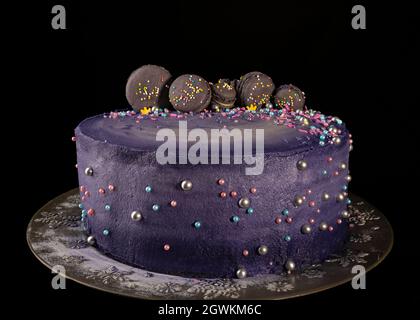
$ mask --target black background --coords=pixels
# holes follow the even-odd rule
[[[346,122],[354,137],[354,150],[351,154],[350,168],[353,179],[351,190],[369,201],[386,215],[393,226],[395,234],[395,245],[388,258],[367,275],[367,290],[353,290],[349,284],[314,295],[281,302],[263,302],[263,313],[329,315],[336,306],[356,316],[363,311],[398,310],[401,296],[404,303],[413,303],[419,294],[407,292],[405,285],[415,286],[418,281],[413,262],[418,255],[418,201],[419,161],[414,152],[418,147],[418,75],[415,71],[417,57],[414,49],[419,37],[418,15],[412,6],[402,2],[388,4],[359,2],[324,3],[292,1],[215,2],[217,1],[139,1],[128,3],[117,1],[113,3],[49,2],[20,6],[19,11],[25,27],[14,37],[15,29],[8,30],[17,59],[18,78],[14,84],[16,92],[12,106],[18,116],[25,143],[16,149],[15,141],[6,135],[4,140],[16,153],[12,165],[4,169],[15,176],[7,187],[14,206],[9,214],[17,224],[12,245],[13,272],[11,291],[14,298],[44,306],[40,308],[20,308],[18,310],[60,316],[59,311],[75,316],[116,311],[135,311],[135,318],[145,318],[147,313],[157,318],[157,308],[164,303],[134,300],[96,291],[68,281],[66,290],[53,290],[50,283],[52,274],[30,254],[25,238],[26,226],[34,212],[50,199],[77,186],[75,147],[71,137],[77,124],[88,116],[128,106],[125,97],[125,83],[130,73],[141,65],[150,63],[164,66],[175,76],[185,73],[196,73],[213,82],[221,77],[236,78],[249,71],[259,70],[270,75],[276,84],[293,83],[305,91],[308,105],[327,114],[337,115]],[[351,7],[357,4],[364,4],[367,12],[367,30],[353,30],[351,26]],[[63,4],[67,12],[67,30],[51,29],[51,9],[54,4]],[[4,125],[14,124],[3,116]]]

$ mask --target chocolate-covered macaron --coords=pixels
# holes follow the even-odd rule
[[[204,79],[197,75],[193,75],[189,74],[187,75],[182,75],[175,79],[171,85],[169,91],[169,99],[171,103],[175,109],[180,111],[187,112],[193,111],[194,112],[199,112],[206,108],[210,103],[212,95],[211,89],[209,83]]]
[[[301,109],[305,106],[305,94],[298,88],[291,84],[283,85],[278,88],[277,89],[274,95],[275,106],[281,108],[286,108],[292,110]]]
[[[212,94],[211,106],[213,111],[220,111],[221,109],[232,108],[236,100],[236,90],[234,85],[227,79],[220,79],[217,83],[211,84]]]
[[[274,83],[270,77],[260,72],[255,71],[243,75],[237,83],[237,90],[240,102],[244,106],[249,106],[254,105],[259,107],[265,104],[270,101],[271,96],[274,90]]]
[[[168,84],[171,78],[171,74],[165,68],[154,65],[144,65],[133,72],[128,79],[126,87],[126,96],[128,101],[136,112],[145,107],[161,107],[169,105],[168,96]]]

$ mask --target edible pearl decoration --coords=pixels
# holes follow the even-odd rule
[[[312,229],[310,225],[308,224],[304,224],[303,226],[302,224],[301,231],[303,234],[307,234],[311,233]]]
[[[299,171],[300,170],[306,170],[308,165],[307,166],[307,162],[304,160],[299,160],[296,165]]]
[[[344,218],[349,218],[350,217],[350,213],[346,210],[345,210],[341,212],[341,217]]]
[[[322,195],[322,200],[326,201],[330,199],[330,195],[328,193],[324,192]]]
[[[170,203],[170,206],[174,208],[175,207],[177,206],[177,201],[176,200],[172,200]]]
[[[252,214],[254,211],[254,209],[250,207],[251,208],[248,208],[246,212],[248,213],[246,214]]]
[[[345,199],[345,195],[343,193],[339,193],[337,196],[336,200],[338,201],[336,202],[340,202],[344,200]]]
[[[337,137],[334,137],[332,141],[333,141],[334,144],[339,145],[341,142],[341,138]]]
[[[288,259],[285,264],[285,267],[288,272],[291,272],[295,270],[296,266],[293,260],[289,259]]]
[[[106,211],[110,211],[111,210],[111,206],[107,204],[107,205],[104,206],[104,207]]]
[[[108,186],[109,191],[111,191],[111,192],[115,190],[115,189],[114,185],[110,184]]]
[[[224,185],[225,184],[225,180],[223,179],[219,179],[218,182],[219,185]]]
[[[294,205],[297,207],[303,204],[304,201],[303,197],[300,196],[296,196],[294,200]]]
[[[237,196],[237,192],[235,191],[231,191],[230,194],[231,197],[236,197]]]
[[[250,205],[250,200],[248,198],[244,197],[244,198],[239,199],[238,203],[239,207],[244,208],[248,208]]]
[[[259,246],[258,250],[258,254],[261,255],[266,255],[268,252],[268,247],[264,245],[260,245],[262,246]]]
[[[253,188],[250,188],[250,192],[254,194],[258,191],[257,190],[255,187],[251,187]]]
[[[194,227],[195,229],[199,229],[201,226],[201,222],[199,221],[195,221],[194,223]]]
[[[96,242],[95,238],[93,238],[95,237],[91,235],[87,237],[87,243],[90,245],[94,245]]]
[[[345,170],[347,167],[346,163],[342,162],[344,163],[340,163],[339,167],[341,170]]]
[[[164,251],[169,251],[170,249],[171,248],[169,244],[165,244],[163,247]]]
[[[152,207],[152,210],[156,212],[157,211],[161,208],[160,207],[158,204],[154,204]]]
[[[352,178],[351,177],[350,175],[347,175],[345,178],[346,181],[349,182],[350,182]]]
[[[103,233],[104,236],[108,236],[110,232],[109,231],[108,229],[104,229],[102,233]]]
[[[236,271],[236,275],[238,279],[242,279],[247,277],[247,272],[245,268],[240,268]]]
[[[231,221],[235,223],[238,223],[240,219],[239,216],[235,215],[231,217]]]
[[[325,222],[321,222],[319,226],[319,229],[322,231],[326,231],[328,228],[328,224]]]
[[[95,210],[91,208],[90,208],[87,213],[88,213],[89,216],[93,216],[95,214]]]
[[[189,180],[183,180],[181,183],[181,189],[185,191],[190,191],[192,189],[193,185],[191,181]]]
[[[242,252],[242,255],[246,257],[247,256],[249,255],[249,251],[246,249],[245,248]]]
[[[145,188],[145,192],[149,193],[152,192],[152,187],[149,185],[148,184]]]
[[[134,221],[138,221],[142,219],[142,215],[141,212],[137,211],[133,211],[131,214],[131,219]]]
[[[84,172],[86,174],[84,175],[91,176],[93,175],[93,169],[91,167],[87,167]]]

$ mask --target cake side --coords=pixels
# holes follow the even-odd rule
[[[260,112],[243,111],[226,114],[196,114],[192,116],[143,117],[136,114],[121,116],[113,114],[93,118],[76,128],[76,136],[79,178],[84,217],[88,233],[93,236],[98,249],[120,261],[157,272],[203,277],[235,277],[238,270],[245,269],[248,275],[281,272],[288,261],[293,261],[297,268],[323,260],[331,253],[341,248],[347,236],[346,208],[348,201],[347,197],[349,138],[343,123],[331,117],[325,120],[316,113],[309,117],[313,126],[304,124],[299,114]],[[244,174],[247,164],[159,164],[156,159],[156,131],[162,128],[174,128],[183,120],[193,128],[265,128],[264,173],[252,176]],[[332,132],[323,132],[334,125]]]

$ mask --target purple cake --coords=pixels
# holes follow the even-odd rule
[[[348,236],[347,187],[350,177],[348,173],[348,159],[351,142],[348,131],[340,119],[309,110],[276,109],[270,102],[258,110],[252,107],[238,107],[220,112],[185,113],[156,108],[139,113],[133,111],[113,112],[88,118],[76,128],[77,157],[81,198],[82,217],[88,234],[88,242],[105,254],[124,263],[156,272],[193,277],[242,277],[297,270],[321,261],[342,248]],[[222,149],[216,154],[212,148],[234,130],[244,137],[243,150],[247,147],[255,158],[253,164],[237,151],[234,138],[227,139],[230,150]],[[175,133],[177,143],[167,150],[175,154],[171,163],[162,163],[158,156],[164,139],[159,138],[163,128]],[[196,140],[186,137],[194,129],[210,138],[201,144],[199,163],[187,160],[182,151],[193,150]],[[263,129],[263,153],[257,146],[257,129]],[[221,136],[212,135],[213,129],[221,129]],[[213,152],[203,155],[204,146]],[[248,143],[251,136],[254,143]]]

